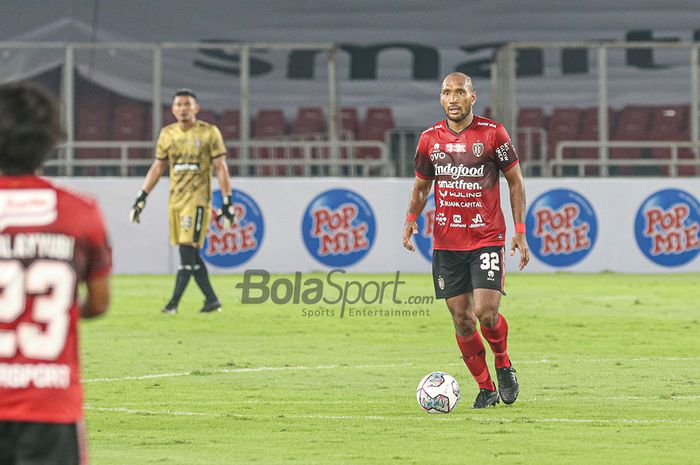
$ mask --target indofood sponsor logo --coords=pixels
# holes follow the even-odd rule
[[[435,202],[434,195],[432,192],[428,198],[425,206],[421,214],[417,219],[418,234],[414,235],[416,245],[422,256],[426,258],[430,263],[432,260],[433,234],[435,219]]]
[[[437,176],[449,176],[454,180],[464,177],[483,177],[484,173],[484,165],[474,166],[469,167],[462,164],[458,165],[454,165],[451,163],[435,166],[435,172]]]
[[[320,194],[310,202],[304,214],[302,222],[302,234],[306,248],[313,257],[321,263],[330,267],[343,267],[353,265],[366,256],[373,244],[376,232],[376,222],[374,214],[367,201],[358,193],[344,189],[331,189]]]
[[[635,221],[635,235],[637,244],[646,257],[652,261],[662,266],[673,267],[683,265],[696,258],[700,251],[700,203],[692,194],[678,189],[664,189],[656,192],[647,198],[641,205],[637,213]]]
[[[220,189],[213,192],[212,201],[213,209],[209,231],[202,250],[202,256],[208,262],[218,267],[229,268],[237,267],[249,261],[257,252],[262,245],[265,229],[263,215],[257,203],[247,194],[239,190],[233,190],[233,200],[235,212],[235,224],[228,228],[224,228],[222,222],[217,222],[215,216],[215,210],[222,206],[222,197]]]
[[[595,211],[587,199],[577,192],[566,189],[556,189],[545,192],[533,202],[528,211],[526,219],[527,237],[529,246],[534,255],[546,264],[557,267],[564,267],[573,265],[584,259],[594,247],[597,237],[597,221]]]

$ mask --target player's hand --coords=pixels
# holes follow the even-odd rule
[[[217,222],[223,219],[223,224],[224,228],[230,228],[235,222],[235,209],[233,204],[232,195],[223,197],[223,203],[222,207],[217,210],[216,218]]]
[[[129,218],[132,223],[140,223],[140,215],[144,208],[146,204],[146,200],[148,193],[142,190],[140,190],[137,195],[137,197],[131,209]]]
[[[529,251],[527,243],[526,236],[524,233],[515,234],[511,240],[510,256],[515,256],[515,251],[517,248],[520,252],[519,270],[523,270],[529,261]]]
[[[403,233],[403,247],[410,251],[415,252],[415,246],[412,240],[412,236],[418,233],[417,222],[408,220],[405,223]]]

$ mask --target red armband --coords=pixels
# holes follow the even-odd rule
[[[526,232],[526,228],[524,223],[515,223],[515,232],[518,234],[525,234]]]
[[[405,220],[407,222],[409,221],[416,222],[417,219],[415,215],[411,213],[408,213]]]

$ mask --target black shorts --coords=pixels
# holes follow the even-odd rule
[[[0,465],[86,465],[87,461],[82,423],[65,424],[53,423],[20,422],[0,421]]]
[[[470,292],[478,288],[495,289],[505,295],[504,288],[505,269],[504,264],[504,248],[499,246],[491,246],[469,251],[434,250],[432,264],[434,285],[436,298],[443,299]]]

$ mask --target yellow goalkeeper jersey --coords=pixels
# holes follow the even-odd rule
[[[176,122],[162,128],[158,139],[155,158],[163,160],[168,159],[170,172],[169,209],[181,209],[196,206],[209,206],[211,199],[212,160],[226,153],[222,135],[216,126],[196,119],[194,126],[186,130],[181,129]]]

